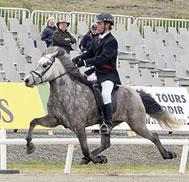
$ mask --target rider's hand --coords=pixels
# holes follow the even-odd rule
[[[79,67],[79,68],[85,65],[84,62],[85,61],[80,59],[77,63],[77,67]]]
[[[78,60],[81,60],[80,56],[78,56],[74,58],[73,57],[72,61],[75,65],[76,64],[80,61]]]

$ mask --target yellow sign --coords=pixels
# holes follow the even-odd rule
[[[11,129],[28,129],[30,123],[34,118],[38,118],[44,116],[45,114],[38,91],[37,87],[31,88],[26,87],[23,83],[0,83],[0,128]]]

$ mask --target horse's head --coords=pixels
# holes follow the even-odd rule
[[[25,80],[25,85],[29,87],[32,87],[39,84],[51,81],[57,78],[66,73],[66,71],[60,59],[58,58],[62,57],[61,58],[69,61],[70,63],[69,57],[70,56],[66,54],[65,50],[62,49],[57,47],[51,47],[46,50],[45,51],[40,59],[39,58],[38,64],[36,68],[30,72],[30,74],[25,77],[24,82]]]

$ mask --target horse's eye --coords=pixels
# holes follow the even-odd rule
[[[42,64],[43,68],[47,68],[47,64],[43,64],[43,66]]]

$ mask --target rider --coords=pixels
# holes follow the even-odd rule
[[[110,133],[110,132],[112,128],[112,103],[111,94],[114,87],[114,84],[121,84],[119,76],[116,68],[116,64],[118,49],[118,45],[117,41],[113,35],[111,33],[112,27],[114,24],[114,19],[112,15],[108,13],[102,13],[97,16],[97,29],[99,33],[99,35],[94,38],[92,43],[90,47],[87,51],[87,52],[83,54],[72,59],[73,62],[79,67],[86,66],[86,67],[90,66],[94,66],[95,68],[95,73],[97,78],[97,82],[101,84],[102,90],[102,92],[101,92],[104,105],[104,114],[105,124],[101,125],[101,133],[106,133],[106,134]]]

